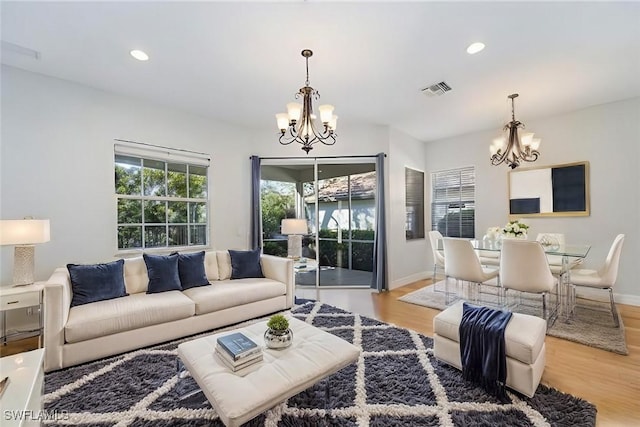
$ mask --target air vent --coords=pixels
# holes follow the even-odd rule
[[[426,95],[431,97],[436,96],[440,96],[447,92],[452,90],[450,86],[445,82],[444,81],[432,85],[426,88],[422,89],[422,93]]]

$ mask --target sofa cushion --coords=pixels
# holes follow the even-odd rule
[[[261,278],[265,277],[262,271],[260,261],[261,251],[259,248],[251,251],[242,251],[230,250],[228,251],[231,259],[231,264],[232,268],[231,279]]]
[[[143,254],[143,256],[147,269],[149,280],[147,293],[156,293],[174,290],[181,290],[180,278],[178,270],[178,254],[164,256]]]
[[[116,298],[122,297],[127,295],[125,286],[123,265],[125,261],[121,259],[110,263],[86,265],[67,264],[67,268],[70,276],[73,296],[71,303],[71,307]]]
[[[205,272],[206,276],[209,281],[215,281],[219,280],[218,267],[217,253],[214,251],[206,251],[204,261],[205,268]]]
[[[102,301],[70,308],[69,316],[65,329],[65,342],[78,342],[117,333],[169,322],[194,316],[195,308],[194,302],[179,291],[169,291],[164,293],[150,294],[139,293],[108,301]]]
[[[228,251],[216,251],[217,262],[218,266],[218,280],[227,280],[231,278],[231,261],[230,256]]]
[[[183,291],[183,294],[187,296],[195,302],[195,311],[196,315],[204,314],[232,307],[280,296],[286,294],[286,285],[281,282],[269,279],[261,278],[263,279],[252,278],[254,279],[240,279],[214,282],[211,286],[193,288]]]
[[[206,276],[204,262],[205,254],[204,250],[199,252],[183,254],[176,253],[178,256],[178,270],[181,288],[184,290],[189,288],[208,285],[210,284]]]
[[[132,258],[124,259],[124,277],[126,289],[129,294],[142,293],[146,293],[149,280],[146,265],[142,256]]]
[[[218,280],[227,280],[231,279],[231,256],[229,256],[229,251],[216,251],[216,256],[218,260]]]

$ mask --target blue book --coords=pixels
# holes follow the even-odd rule
[[[228,335],[222,336],[217,339],[218,346],[225,351],[235,360],[236,360],[261,351],[257,344],[243,334],[238,332]]]

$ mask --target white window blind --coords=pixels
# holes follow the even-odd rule
[[[432,174],[432,192],[431,219],[432,229],[440,231],[446,237],[475,238],[475,167],[470,167],[435,172]]]
[[[118,140],[114,145],[115,194],[117,201],[117,238],[119,250],[158,248],[167,248],[176,249],[182,247],[204,246],[208,245],[209,204],[208,177],[209,157],[204,154]]]

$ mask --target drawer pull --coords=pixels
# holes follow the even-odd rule
[[[7,304],[15,304],[20,302],[19,300],[17,301],[8,301]]]

